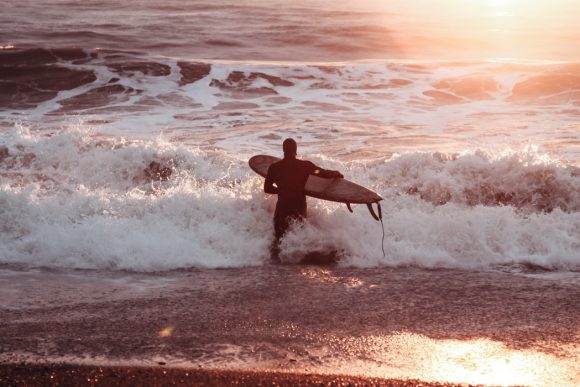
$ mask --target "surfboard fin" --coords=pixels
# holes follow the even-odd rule
[[[376,214],[372,206],[372,203],[367,203],[367,208],[368,208],[370,213],[372,216],[376,221],[380,221],[382,218],[382,212],[381,208],[380,203],[377,202],[378,211],[379,215]]]
[[[351,207],[351,204],[350,203],[346,203],[346,205],[348,209],[352,214],[353,212],[353,211]]]

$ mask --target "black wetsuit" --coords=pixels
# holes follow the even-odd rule
[[[274,218],[275,239],[272,248],[272,255],[273,259],[278,259],[279,246],[278,246],[280,239],[284,234],[293,220],[299,220],[306,217],[307,213],[306,195],[304,190],[307,179],[312,174],[324,178],[330,178],[343,177],[338,171],[325,170],[320,168],[311,162],[301,160],[291,157],[287,157],[269,166],[264,186],[264,192],[272,194],[278,194],[278,198]]]

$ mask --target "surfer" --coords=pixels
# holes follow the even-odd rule
[[[324,178],[342,178],[344,177],[339,171],[326,170],[319,167],[309,161],[297,159],[297,144],[294,139],[290,138],[283,141],[284,158],[270,166],[268,170],[264,185],[264,191],[269,194],[277,194],[278,196],[274,217],[274,230],[275,238],[271,248],[272,259],[279,262],[280,240],[287,230],[290,224],[294,221],[300,221],[307,217],[307,209],[306,196],[304,190],[309,175],[315,175]]]

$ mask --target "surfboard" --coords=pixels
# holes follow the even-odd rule
[[[378,221],[382,216],[379,205],[379,215],[377,216],[374,212],[371,205],[382,200],[382,197],[375,192],[365,187],[343,178],[338,178],[326,179],[314,175],[310,175],[305,186],[305,194],[312,197],[324,200],[345,203],[350,211],[353,212],[349,204],[366,204],[374,218]],[[250,168],[262,177],[266,177],[270,165],[280,160],[279,158],[267,155],[257,155],[250,158],[249,163]]]

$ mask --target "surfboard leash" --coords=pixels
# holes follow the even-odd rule
[[[380,220],[382,228],[382,246],[381,244],[383,256],[385,258],[386,256],[384,246],[385,232],[383,220],[382,216],[381,215]],[[380,205],[379,203],[379,207],[380,209]]]
[[[381,206],[379,202],[377,202],[378,212],[380,221],[382,228],[382,240],[381,245],[382,249],[383,257],[386,257],[384,246],[385,232],[383,219]]]
[[[382,213],[382,209],[379,201],[375,202],[377,205],[378,216],[374,211],[372,205],[372,203],[367,203],[367,206],[372,216],[375,220],[380,221],[382,228],[382,241],[381,245],[382,249],[383,257],[386,257],[384,246],[385,233]]]
[[[367,203],[367,207],[371,215],[376,221],[380,221],[382,228],[382,241],[381,245],[382,249],[383,257],[386,257],[384,246],[385,232],[381,206],[379,201],[378,201],[370,203]],[[348,209],[352,214],[353,212],[350,203],[346,203],[346,205]],[[378,215],[377,212],[376,214],[372,206],[373,203],[377,204]]]

